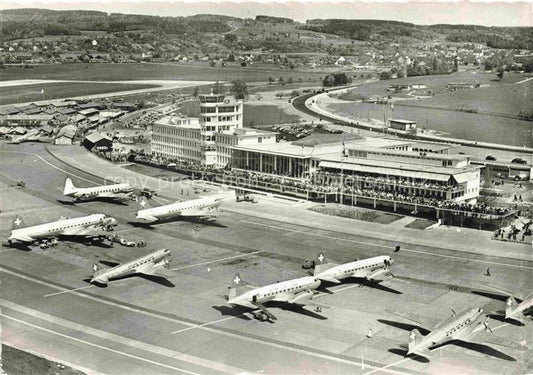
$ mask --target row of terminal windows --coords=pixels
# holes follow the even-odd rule
[[[173,127],[154,127],[153,132],[153,137],[155,137],[160,134],[165,135],[173,135],[185,137],[190,138],[199,138],[199,132],[195,130],[181,128]]]

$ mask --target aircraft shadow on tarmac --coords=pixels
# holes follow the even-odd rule
[[[388,352],[398,355],[398,356],[407,357],[407,349],[402,346],[402,348],[394,348],[388,349]],[[416,355],[413,355],[409,357],[416,362],[425,363],[430,363],[430,360],[424,357]]]
[[[461,341],[462,340],[453,340],[434,347],[436,349],[449,345],[454,345],[486,355],[508,361],[516,361],[516,359],[487,345],[478,343]],[[378,322],[410,332],[414,329],[417,329],[423,336],[427,335],[430,331],[422,327],[412,324],[404,323],[382,319],[378,319]],[[407,349],[401,349],[393,348],[388,350],[390,352],[398,355],[407,356]],[[423,357],[414,355],[411,358],[420,362],[426,363],[430,361]]]
[[[216,221],[212,220],[208,220],[189,217],[176,217],[178,218],[161,219],[155,222],[149,222],[133,221],[131,220],[127,223],[135,227],[143,228],[148,229],[157,229],[160,225],[164,224],[173,223],[173,222],[178,223],[182,222],[196,224],[202,226],[206,226],[222,228],[227,228],[227,226]]]
[[[301,305],[291,304],[275,301],[269,301],[265,303],[265,307],[269,308],[270,307],[279,308],[279,309],[291,311],[295,313],[308,316],[316,319],[323,320],[327,320],[328,318],[322,315],[316,313],[308,309]],[[252,320],[244,315],[245,312],[252,312],[258,309],[254,309],[238,306],[231,306],[223,305],[221,306],[212,306],[215,310],[220,311],[222,315],[226,315],[233,316],[247,320]]]
[[[498,294],[493,293],[480,290],[471,290],[471,293],[477,295],[504,302],[506,302],[509,297],[509,296]]]
[[[69,200],[57,199],[56,201],[59,203],[63,205],[67,205],[76,206],[77,204],[81,204],[95,202],[101,202],[110,203],[122,206],[129,206],[128,201],[126,200],[120,200],[107,198],[94,198],[90,200],[81,200],[77,201],[73,200]]]
[[[166,287],[173,288],[176,286],[166,278],[167,277],[156,275],[134,274],[124,276],[115,278],[110,281],[110,283],[121,280],[138,277],[158,284]],[[94,285],[100,288],[106,288],[110,285],[105,285],[94,283]],[[90,283],[92,277],[88,277],[82,280],[87,283]]]
[[[353,284],[359,284],[360,287],[366,287],[383,291],[395,294],[403,294],[403,292],[397,290],[386,286],[381,284],[385,280],[368,280],[361,278],[349,278],[343,280],[342,284],[348,285]],[[325,282],[321,282],[327,285],[336,285],[331,283]]]
[[[488,315],[490,318],[503,323],[507,323],[512,325],[521,327],[525,326],[525,324],[519,321],[512,319],[506,319],[505,316],[505,312],[503,311],[496,311],[489,314]]]
[[[212,308],[220,312],[222,316],[233,316],[240,319],[247,320],[251,320],[253,319],[244,314],[253,310],[249,309],[243,307],[241,308],[237,306],[234,307],[226,305],[215,306],[217,305],[213,306],[212,307]]]

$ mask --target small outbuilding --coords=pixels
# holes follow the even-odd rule
[[[106,135],[94,132],[84,137],[83,144],[88,150],[93,151],[107,152],[111,152],[113,148],[113,143],[111,138]]]

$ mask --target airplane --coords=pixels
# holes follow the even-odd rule
[[[315,304],[310,301],[314,294],[314,290],[321,284],[320,280],[312,276],[308,276],[256,288],[249,286],[246,282],[242,280],[238,272],[232,280],[232,284],[227,297],[227,303],[231,305],[237,305],[253,309],[258,309],[263,312],[266,316],[272,320],[278,319],[262,304],[269,301],[285,302],[291,304],[303,305]]]
[[[93,275],[90,282],[105,286],[110,280],[134,274],[157,275],[158,268],[168,268],[171,260],[171,251],[168,249],[160,249],[149,254],[125,263],[110,268],[100,269],[97,264],[94,264],[93,269]]]
[[[84,188],[75,187],[71,179],[66,178],[63,195],[74,198],[76,202],[97,199],[119,199],[124,200],[130,197],[134,190],[128,183],[108,185]]]
[[[181,202],[177,202],[152,208],[145,208],[148,202],[144,199],[141,199],[139,203],[141,209],[137,211],[136,218],[150,223],[162,220],[180,217],[188,217],[207,218],[218,217],[220,211],[218,207],[222,202],[223,199],[219,197],[207,197]]]
[[[533,307],[533,295],[531,294],[522,300],[518,300],[516,297],[511,295],[506,302],[505,319],[508,320],[512,319],[520,322],[524,324],[525,322],[525,314],[531,314]]]
[[[384,276],[394,276],[389,269],[394,262],[394,260],[389,256],[380,256],[351,262],[339,265],[328,261],[323,253],[319,253],[315,261],[314,277],[321,280],[337,284],[341,282],[340,280],[351,277],[362,278],[369,280],[374,280]]]
[[[482,308],[471,308],[459,313],[452,310],[452,315],[448,318],[436,324],[427,320],[434,320],[413,314],[386,310],[405,319],[410,320],[418,324],[420,329],[428,333],[425,336],[420,333],[419,329],[414,329],[410,332],[407,355],[417,355],[428,359],[432,356],[431,349],[449,342],[454,341],[485,343],[491,343],[520,349],[524,349],[517,344],[500,338],[493,335],[488,323],[489,318],[485,315]],[[433,331],[423,328],[420,322],[425,320],[426,324],[434,327]],[[491,336],[483,335],[486,332],[490,332]],[[475,340],[472,339],[477,336]]]
[[[526,293],[512,293],[508,291],[501,289],[491,285],[487,285],[492,289],[496,290],[508,296],[506,303],[505,316],[505,320],[515,320],[525,325],[526,315],[530,315],[533,311],[533,294],[526,295]]]
[[[14,220],[11,234],[7,241],[10,246],[16,243],[32,243],[46,239],[52,239],[61,236],[88,236],[92,233],[98,230],[110,230],[117,225],[116,219],[107,216],[103,214],[93,214],[88,216],[73,218],[62,218],[56,221],[38,225],[26,227],[22,219],[18,215]]]

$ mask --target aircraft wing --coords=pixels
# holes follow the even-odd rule
[[[415,323],[421,327],[426,329],[430,331],[434,329],[438,326],[440,322],[436,319],[429,318],[413,313],[396,310],[386,309],[387,312],[400,317],[411,321]]]
[[[21,242],[29,243],[34,241],[36,240],[27,235],[17,235],[13,236],[13,235],[9,237],[9,239],[14,240]]]
[[[367,276],[366,277],[367,279],[372,280],[378,280],[393,276],[392,272],[388,269],[379,269],[375,271]]]
[[[322,276],[318,275],[320,276],[316,276],[316,278],[320,279],[320,280],[329,282],[337,284],[340,284],[341,282],[341,281],[331,276]]]
[[[146,216],[142,216],[138,218],[147,222],[154,222],[158,220],[159,219],[153,216],[147,215]]]
[[[219,216],[219,212],[216,210],[186,210],[181,213],[181,216],[188,217],[214,217]]]

